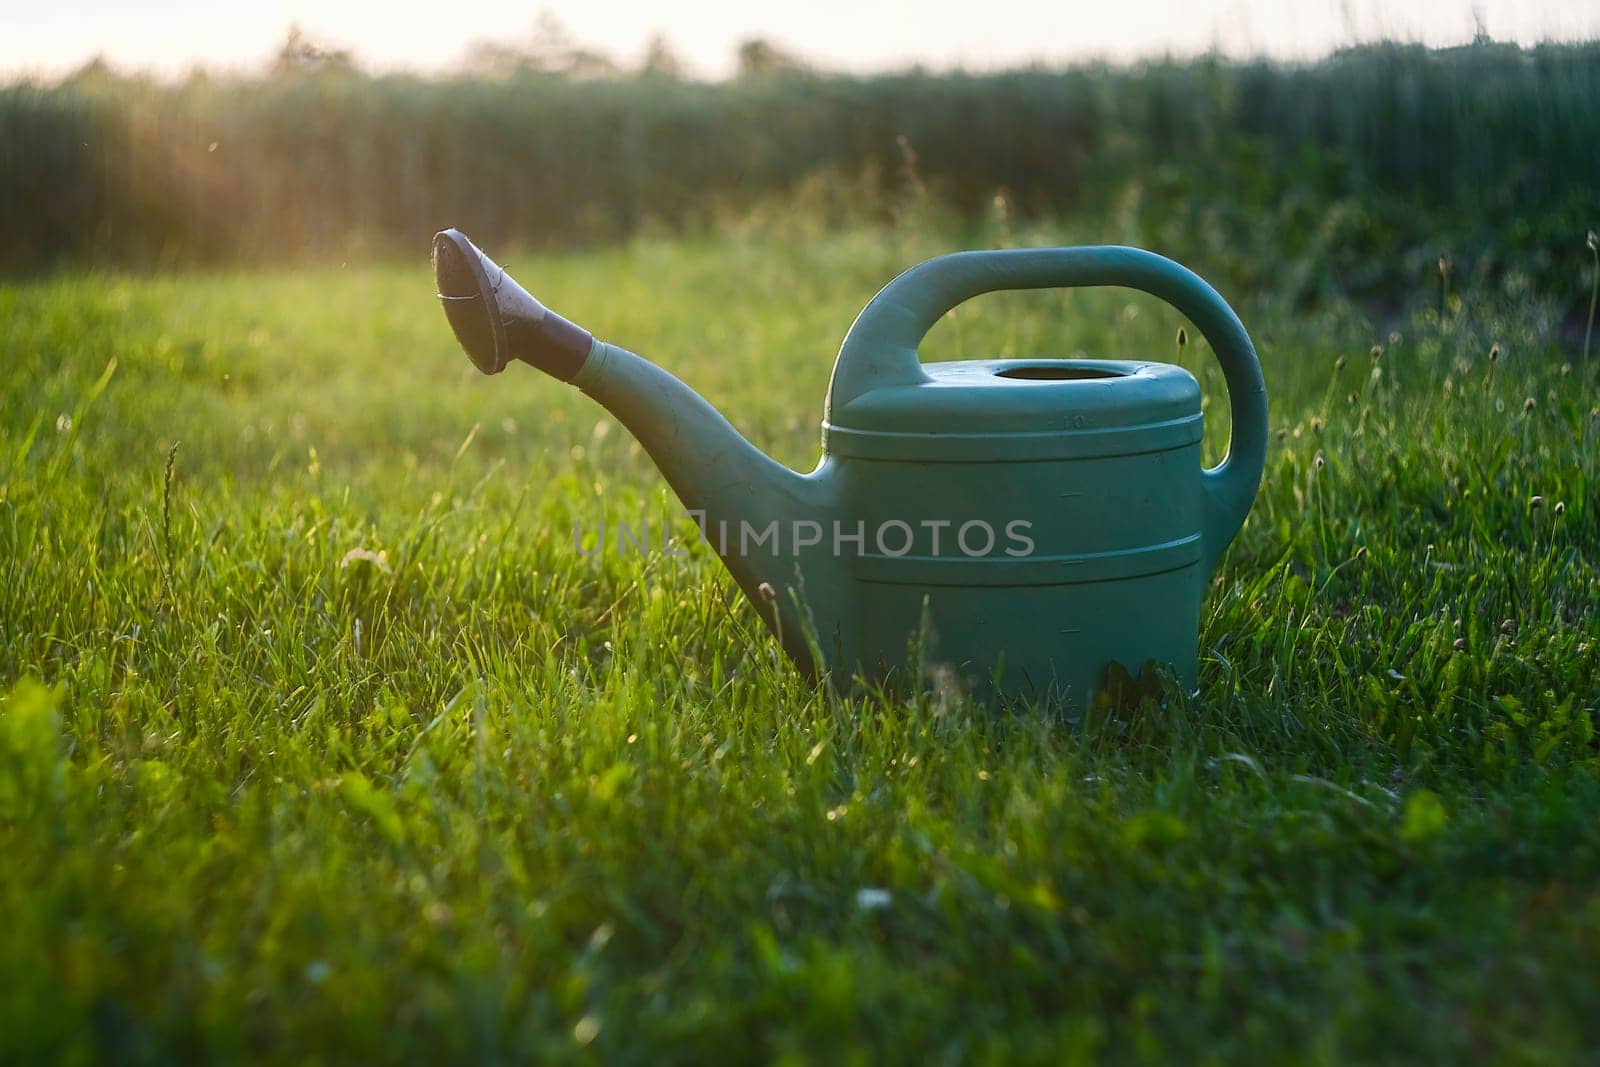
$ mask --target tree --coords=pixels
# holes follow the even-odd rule
[[[807,65],[803,60],[772,42],[762,38],[749,38],[740,43],[737,50],[738,77],[762,76],[785,71],[805,70]]]
[[[353,54],[347,49],[333,49],[318,44],[306,36],[298,25],[291,24],[285,42],[280,47],[273,63],[273,72],[280,73],[296,71],[345,70],[354,69]]]
[[[640,72],[646,75],[675,80],[681,80],[688,75],[686,65],[663,34],[655,33],[647,44],[640,68]]]
[[[469,69],[482,73],[502,75],[527,72],[582,78],[603,77],[616,74],[618,67],[607,55],[581,46],[561,22],[547,10],[540,14],[526,43],[493,41],[479,41],[469,48],[466,61]]]

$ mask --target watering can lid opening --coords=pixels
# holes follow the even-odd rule
[[[1147,433],[1152,450],[1199,441],[1202,429],[1199,385],[1189,372],[1175,365],[1148,362],[1076,359],[1011,359],[923,363],[924,381],[872,388],[832,411],[824,425],[825,443],[831,452],[887,458],[931,458],[934,452],[954,459],[963,448],[975,459],[988,458],[989,451],[1015,458],[1024,441],[1038,442],[1044,459],[1063,446],[1052,438],[1071,438],[1069,449],[1073,455],[1117,454],[1126,450],[1133,439]]]

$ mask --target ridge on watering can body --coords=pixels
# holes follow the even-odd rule
[[[702,512],[709,542],[797,665],[808,672],[900,678],[917,671],[979,696],[1082,706],[1101,685],[1109,663],[1167,662],[1189,686],[1196,681],[1198,615],[1210,572],[1250,507],[1265,463],[1266,405],[1259,364],[1242,324],[1214,290],[1184,267],[1151,253],[1129,248],[1059,248],[957,253],[925,262],[892,280],[863,310],[841,347],[825,406],[822,463],[803,476],[765,457],[686,384],[634,353],[597,339],[545,308],[461,234],[446,230],[434,240],[439,292],[459,341],[486,374],[517,358],[571,383],[604,405],[641,441],[688,509]],[[920,364],[916,348],[936,319],[965,299],[994,290],[1114,284],[1148,291],[1180,309],[1213,345],[1228,382],[1234,436],[1227,459],[1210,470],[1202,468],[1200,390],[1187,370],[1155,362],[1019,359]],[[711,532],[767,522],[832,524],[832,533],[783,553],[741,550]]]
[[[1104,360],[1007,359],[956,361],[923,365],[924,381],[876,387],[835,408],[823,422],[823,449],[837,455],[914,461],[958,459],[971,461],[1028,460],[1137,453],[1197,437],[1201,431],[1198,382],[1184,369],[1168,364]]]

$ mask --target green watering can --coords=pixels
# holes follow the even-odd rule
[[[438,290],[454,333],[478,369],[493,375],[516,358],[576,386],[612,412],[643,444],[788,655],[807,673],[955,683],[976,698],[1080,708],[1102,687],[1113,662],[1135,671],[1149,660],[1170,665],[1190,689],[1196,684],[1199,612],[1209,576],[1252,505],[1263,471],[1267,430],[1265,389],[1257,355],[1236,314],[1206,282],[1174,261],[1131,247],[1078,247],[960,252],[926,261],[898,276],[867,305],[843,340],[824,409],[822,461],[810,475],[793,472],[753,447],[705,400],[671,374],[623,348],[599,340],[540,304],[458,231],[438,233],[433,250]],[[1180,367],[1146,361],[1023,359],[920,363],[917,346],[938,318],[969,298],[997,290],[1119,285],[1159,296],[1187,316],[1211,344],[1226,374],[1233,436],[1227,458],[1209,470],[1201,462],[1202,417],[1198,382]]]

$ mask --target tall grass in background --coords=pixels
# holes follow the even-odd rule
[[[95,65],[58,85],[0,88],[0,272],[25,273],[65,264],[118,265],[287,261],[419,254],[433,228],[456,224],[501,244],[572,245],[612,242],[654,227],[695,230],[778,202],[822,223],[891,217],[914,194],[963,223],[985,218],[998,202],[1013,217],[1075,217],[1086,236],[1148,241],[1182,256],[1202,247],[1229,261],[1211,266],[1244,285],[1259,277],[1308,300],[1332,290],[1382,302],[1395,290],[1414,291],[1444,255],[1463,282],[1477,275],[1554,294],[1575,314],[1587,298],[1583,236],[1600,218],[1600,43],[1519,47],[1485,43],[1443,51],[1403,45],[1362,46],[1306,66],[1216,59],[982,74],[908,72],[867,78],[789,69],[709,84],[652,72],[577,79],[523,69],[495,77],[370,76],[346,64],[248,78],[195,76],[178,84],[128,78]]]

